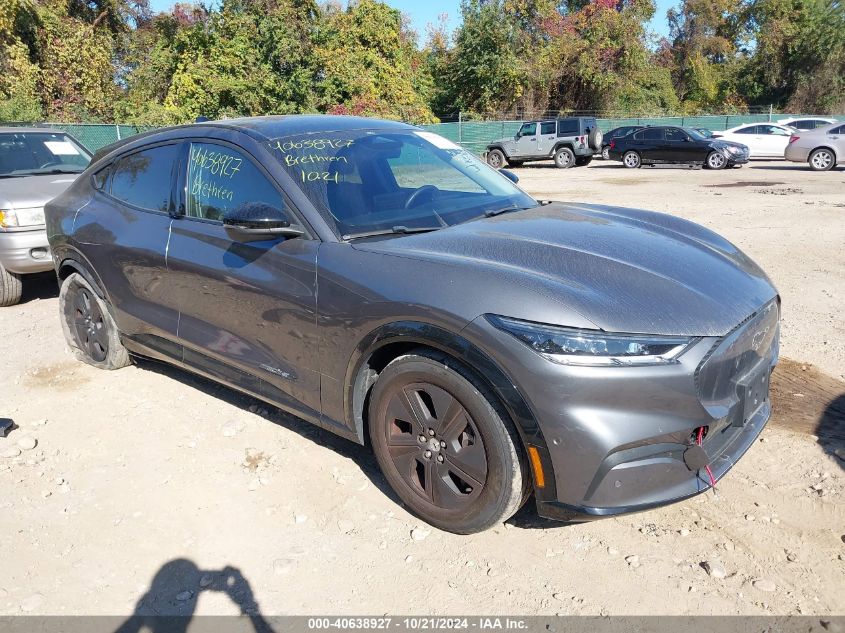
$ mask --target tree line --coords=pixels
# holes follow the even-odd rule
[[[178,3],[169,12],[152,13],[147,0],[1,0],[0,5],[0,121],[76,121],[172,124],[197,118],[308,112],[346,113],[400,119],[419,123],[434,122],[460,110],[469,118],[551,110],[600,111],[610,116],[741,112],[762,104],[797,112],[843,112],[845,108],[845,12],[839,0],[684,0],[667,14],[669,36],[658,38],[648,30],[656,8],[652,0],[462,0],[460,26],[450,35],[444,21],[430,26],[422,37],[411,29],[407,17],[379,0],[328,1],[306,0],[223,0],[216,5]]]

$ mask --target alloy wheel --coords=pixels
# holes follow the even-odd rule
[[[635,152],[629,152],[624,155],[623,160],[624,166],[631,168],[636,168],[640,166],[640,159],[639,155]]]
[[[828,169],[832,166],[834,159],[832,153],[826,150],[817,150],[811,157],[811,166],[816,170],[822,171]]]
[[[429,383],[398,384],[388,395],[387,419],[384,426],[390,459],[406,485],[424,500],[439,508],[450,510],[460,510],[473,503],[480,495],[486,483],[488,468],[486,451],[478,427],[462,403],[445,389]]]
[[[708,157],[707,160],[707,164],[711,169],[718,170],[723,168],[726,164],[726,159],[721,153],[713,151]]]
[[[88,356],[96,362],[103,362],[108,354],[108,334],[103,315],[98,304],[86,288],[79,288],[73,303],[74,311],[74,325],[78,343]]]

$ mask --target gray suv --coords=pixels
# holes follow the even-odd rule
[[[508,137],[494,141],[488,145],[486,159],[489,165],[497,169],[503,168],[506,164],[512,167],[518,167],[529,161],[553,160],[558,168],[588,165],[591,161],[594,153],[600,152],[602,145],[602,133],[593,117],[574,117],[554,120],[533,121],[524,123],[514,137]]]
[[[0,308],[19,303],[22,291],[22,275],[53,270],[44,223],[44,205],[53,198],[64,191],[89,164],[91,155],[79,142],[63,132],[34,128],[0,128]]]

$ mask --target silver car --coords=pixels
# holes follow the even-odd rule
[[[53,266],[45,228],[44,205],[65,190],[89,164],[92,155],[84,146],[64,132],[34,128],[0,128],[0,307],[13,305],[19,302],[22,290],[21,276],[51,270]]]
[[[845,162],[845,123],[836,123],[812,130],[795,132],[791,137],[785,151],[785,159],[794,162],[807,162],[813,170],[824,171],[832,169],[836,164]]]

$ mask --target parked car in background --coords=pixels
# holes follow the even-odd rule
[[[720,169],[746,163],[748,159],[748,149],[739,144],[724,142],[718,139],[707,139],[694,129],[671,126],[650,126],[610,142],[609,155],[611,159],[622,161],[624,166],[630,168],[637,168],[644,164],[699,164],[711,169]]]
[[[749,158],[783,158],[784,151],[794,130],[784,125],[769,123],[753,123],[741,125],[724,131],[714,131],[712,137],[743,144],[749,148]]]
[[[91,155],[83,145],[64,132],[38,128],[0,128],[0,308],[19,303],[22,292],[22,280],[26,275],[51,270],[53,266],[45,230],[44,205],[68,187],[90,162]]]
[[[790,127],[800,131],[804,131],[813,130],[820,127],[825,127],[838,121],[832,118],[814,117],[794,117],[778,120],[778,124]]]
[[[610,144],[612,140],[623,137],[635,131],[642,129],[647,126],[641,125],[628,125],[615,128],[603,134],[601,157],[605,160],[609,160],[609,154]]]
[[[786,160],[797,162],[807,162],[812,169],[818,171],[831,170],[837,163],[845,163],[845,123],[837,123],[807,131],[794,133],[790,138],[785,153]]]
[[[47,205],[48,232],[61,285],[59,311],[68,345],[80,360],[109,371],[128,365],[132,353],[159,359],[251,394],[351,440],[371,445],[385,478],[408,509],[439,528],[459,533],[478,532],[512,516],[533,493],[541,516],[566,520],[585,520],[649,509],[705,492],[735,464],[758,437],[770,415],[769,378],[778,356],[780,298],[766,274],[735,246],[705,228],[669,214],[587,204],[539,203],[469,152],[439,136],[405,124],[352,117],[294,116],[237,119],[170,128],[134,137],[102,155],[71,188]]]
[[[558,168],[565,168],[588,165],[591,161],[593,154],[601,150],[602,134],[594,117],[572,117],[553,120],[538,120],[524,123],[514,137],[499,139],[489,144],[487,148],[486,159],[489,165],[497,169],[509,166],[518,167],[526,162],[533,161],[553,160]]]

